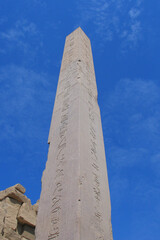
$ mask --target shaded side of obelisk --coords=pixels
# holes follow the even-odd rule
[[[48,158],[42,179],[42,186],[36,230],[36,240],[112,240],[111,212],[109,188],[104,147],[103,137],[99,107],[97,101],[97,90],[90,41],[81,28],[77,28],[74,32],[67,36],[64,51],[57,90],[48,141],[49,145]]]

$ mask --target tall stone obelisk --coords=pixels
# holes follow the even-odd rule
[[[112,240],[111,214],[110,199],[106,163],[101,123],[100,112],[97,100],[97,90],[91,48],[90,41],[81,28],[77,28],[74,32],[67,36],[66,40],[55,101],[49,136],[48,142],[49,146],[48,158],[42,180],[42,189],[39,208],[36,231],[36,240]]]

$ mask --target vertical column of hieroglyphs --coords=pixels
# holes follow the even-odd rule
[[[81,195],[82,200],[81,211],[81,234],[82,238],[87,239],[112,239],[112,233],[110,215],[110,200],[105,156],[103,139],[100,115],[100,113],[97,101],[97,90],[91,50],[90,42],[86,35],[82,32],[80,44],[82,45],[80,54],[81,58],[81,62],[79,64],[79,73],[81,76],[81,93],[82,91],[80,102],[80,116],[81,120],[80,124],[80,128],[85,130],[82,137],[81,142],[81,157],[80,161],[81,167],[81,176],[82,180]]]
[[[66,151],[67,146],[68,148],[67,139],[68,123],[70,120],[70,127],[73,121],[71,117],[69,119],[69,113],[71,97],[71,84],[73,85],[74,81],[77,76],[77,71],[74,59],[77,58],[78,50],[74,43],[75,42],[76,44],[78,39],[75,35],[75,39],[72,34],[66,41],[64,51],[61,69],[59,79],[56,96],[49,137],[48,141],[49,145],[48,159],[46,164],[46,168],[43,174],[42,181],[42,189],[40,201],[40,205],[37,222],[36,233],[36,239],[42,240],[46,239],[48,240],[53,239],[64,239],[66,234],[65,227],[65,223],[68,219],[64,219],[64,216],[62,212],[66,209],[65,205],[65,201],[69,201],[67,194],[65,192],[70,185],[69,181],[65,183],[65,176],[68,174],[66,168],[66,164],[69,164],[69,158],[72,158]],[[64,237],[62,238],[62,234]]]
[[[58,85],[48,141],[49,145],[48,158],[42,180],[42,189],[36,231],[36,240],[111,240],[112,238],[110,215],[110,200],[105,158],[102,129],[99,109],[97,101],[97,90],[91,48],[89,39],[79,27],[71,34],[66,39]]]

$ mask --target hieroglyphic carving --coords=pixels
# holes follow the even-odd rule
[[[48,158],[48,162],[43,180],[41,203],[37,225],[37,240],[63,240],[67,239],[72,240],[78,239],[81,240],[85,239],[90,240],[112,240],[110,220],[110,202],[105,165],[105,154],[103,146],[103,138],[101,130],[101,123],[97,98],[97,89],[90,41],[80,28],[66,38],[65,48],[64,51],[59,79],[49,140],[50,145]]]
[[[64,171],[63,167],[65,160],[65,156],[64,152],[66,147],[66,135],[68,123],[68,116],[69,102],[69,98],[70,82],[68,81],[67,80],[64,86],[63,102],[62,107],[60,124],[59,131],[59,143],[57,149],[58,149],[56,157],[56,168],[55,183],[55,187],[53,192],[51,210],[51,219],[49,232],[48,236],[48,240],[56,239],[59,237],[60,231],[60,219],[61,203],[63,187],[63,181]]]
[[[100,186],[99,173],[99,165],[97,151],[97,146],[96,139],[97,141],[95,126],[96,122],[95,124],[94,102],[95,100],[93,96],[92,91],[91,89],[88,89],[88,103],[90,127],[89,130],[90,138],[90,142],[91,162],[91,166],[93,178],[93,182],[94,202],[94,207],[95,213],[94,211],[95,221],[95,227],[97,235],[96,238],[98,240],[104,240],[104,232],[102,226],[101,228],[101,223],[103,220],[100,206],[101,196]]]

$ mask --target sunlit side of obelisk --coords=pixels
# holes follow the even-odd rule
[[[99,107],[97,101],[97,89],[91,48],[90,41],[80,27],[67,36],[64,51],[57,90],[48,141],[49,145],[48,157],[42,180],[42,188],[36,230],[36,240],[112,240],[111,213],[110,198],[103,137]]]

